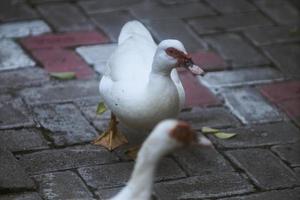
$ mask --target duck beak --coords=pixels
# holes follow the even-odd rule
[[[190,56],[187,56],[187,58],[184,62],[184,67],[188,68],[193,74],[198,75],[204,76],[205,73],[204,70],[199,67],[200,66],[195,65]]]

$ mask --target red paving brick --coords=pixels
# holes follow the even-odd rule
[[[35,59],[39,61],[48,72],[75,72],[77,78],[84,79],[91,77],[94,73],[94,72],[86,63],[81,57],[77,55],[74,51],[65,49],[56,48],[54,49],[42,49],[34,50],[32,53]]]
[[[30,50],[33,49],[54,48],[63,47],[71,47],[81,45],[87,45],[103,43],[109,42],[109,39],[104,35],[100,33],[92,31],[87,31],[89,32],[72,32],[56,34],[47,34],[39,36],[29,37],[22,39],[21,42],[26,48]]]
[[[294,118],[300,117],[300,97],[292,99],[279,103],[281,104],[277,105],[283,110],[286,112],[289,117]]]
[[[296,98],[300,97],[300,81],[289,81],[287,82],[275,83],[267,85],[265,85],[259,88],[261,93],[265,96],[271,101],[275,103],[278,103],[289,99]]]
[[[218,54],[211,52],[197,51],[199,52],[192,53],[192,58],[195,64],[199,65],[203,70],[208,71],[212,71],[223,70],[227,68],[227,66],[225,62],[222,57],[221,58]]]
[[[186,96],[186,100],[185,107],[201,106],[201,107],[217,105],[221,104],[221,103],[209,89],[202,85],[194,75],[187,70],[177,70],[179,71],[179,75],[183,85],[185,92]]]

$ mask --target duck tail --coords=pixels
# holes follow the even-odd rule
[[[124,26],[123,26],[120,34],[118,40],[118,44],[120,44],[124,42],[126,40],[132,36],[137,35],[143,36],[144,37],[154,42],[152,37],[150,33],[142,23],[136,20],[135,20],[127,22]]]

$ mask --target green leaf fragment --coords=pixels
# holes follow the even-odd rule
[[[214,129],[209,127],[202,127],[201,132],[204,133],[208,134],[209,133],[215,133],[220,131],[218,129]]]
[[[235,133],[230,133],[220,132],[216,132],[218,133],[214,133],[214,136],[221,139],[228,139],[233,137],[237,134]]]
[[[104,103],[103,102],[99,102],[99,103],[97,107],[96,114],[99,115],[103,114],[107,109]]]
[[[76,74],[73,72],[52,72],[54,73],[49,73],[51,77],[61,80],[67,80],[74,79],[76,78]]]

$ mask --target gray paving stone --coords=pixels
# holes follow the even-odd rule
[[[101,199],[109,199],[113,197],[117,194],[118,194],[119,191],[121,191],[122,187],[116,187],[118,188],[104,189],[100,189],[95,192],[97,196]]]
[[[224,14],[229,13],[242,12],[246,12],[253,11],[257,10],[253,5],[246,0],[225,0],[227,1],[221,0],[207,0],[207,4],[208,3],[220,12]]]
[[[45,83],[49,80],[49,78],[46,72],[40,68],[36,67],[30,67],[28,68],[24,68],[16,70],[12,70],[4,71],[0,73],[0,92],[4,93],[5,91],[9,92],[13,90],[11,89],[17,89],[30,86],[36,86]]]
[[[265,189],[274,189],[287,187],[291,187],[298,183],[295,174],[277,157],[268,150],[266,149],[245,149],[243,150],[237,150],[227,151],[226,153],[231,160],[240,168],[246,172],[247,174],[258,187]]]
[[[300,35],[298,34],[293,33],[296,29],[295,27],[281,26],[270,26],[268,27],[250,28],[244,31],[244,34],[256,45],[267,45],[276,43],[291,42],[295,42],[300,40]]]
[[[43,137],[41,133],[38,129],[19,129],[15,130],[6,130],[0,131],[0,144],[1,144],[7,148],[8,150],[13,152],[20,151],[33,150],[44,149],[48,148],[47,142]]]
[[[0,192],[3,191],[9,191],[27,189],[32,189],[36,188],[34,183],[25,172],[23,168],[19,165],[17,161],[12,154],[8,151],[1,149],[0,150],[0,158],[1,162],[0,169]]]
[[[254,0],[255,4],[264,12],[277,22],[277,23],[282,24],[292,24],[299,25],[299,10],[295,7],[292,6],[288,1],[282,0]]]
[[[107,0],[100,0],[102,1],[95,0],[91,0],[89,1],[79,1],[78,3],[86,12],[90,14],[93,13],[108,11],[110,11],[118,9],[126,9],[130,7],[134,4],[137,4],[142,2],[139,0],[113,0],[115,1]]]
[[[5,0],[1,0],[0,15],[0,21],[8,21],[19,20],[32,19],[37,17],[36,12],[31,8],[23,1],[17,1]]]
[[[299,167],[300,165],[300,141],[297,142],[299,143],[292,144],[280,145],[272,147],[272,150],[279,155],[279,157],[283,160],[287,162],[293,167]]]
[[[10,69],[22,68],[27,67],[34,66],[35,62],[29,58],[17,43],[10,39],[0,39],[0,71]]]
[[[82,199],[89,200],[94,199],[91,193],[80,178],[73,172],[69,171],[66,171],[62,172],[58,172],[45,174],[34,176],[34,178],[37,182],[39,185],[39,192],[42,196],[43,198],[48,199],[54,200],[67,199]]]
[[[30,36],[34,36],[49,32],[51,32],[51,30],[50,28],[44,21],[40,20],[32,20],[34,21],[15,22],[11,23],[7,23],[0,25],[0,38],[16,38]]]
[[[76,168],[86,166],[110,163],[114,162],[118,160],[114,153],[112,153],[98,146],[86,145],[88,146],[80,146],[70,147],[62,149],[49,150],[45,150],[28,154],[20,155],[19,158],[20,165],[25,167],[26,171],[31,174],[37,174],[55,171]]]
[[[186,3],[197,2],[197,0],[159,0],[162,4],[169,5],[184,4]]]
[[[76,48],[76,52],[80,54],[88,64],[93,65],[94,68],[98,73],[103,74],[104,74],[106,67],[106,63],[110,56],[113,52],[117,46],[118,45],[114,43],[112,44],[96,45],[88,46],[84,46]]]
[[[225,109],[221,107],[211,108],[198,108],[194,107],[190,112],[181,112],[179,116],[179,119],[186,121],[190,123],[194,129],[200,130],[203,126],[213,127],[217,128],[226,127],[238,126],[239,124],[238,120]]]
[[[56,4],[43,4],[38,6],[38,9],[40,12],[55,29],[59,31],[71,31],[88,30],[92,30],[93,26],[89,19],[83,15],[81,11],[74,5],[76,4],[62,3],[58,3]]]
[[[188,149],[183,149],[174,153],[173,154],[175,158],[189,175],[190,176],[201,175],[205,175],[221,173],[229,173],[233,171],[233,169],[228,162],[224,159],[222,155],[213,148],[205,147],[194,147],[187,150]]]
[[[211,88],[232,87],[236,86],[249,85],[259,84],[282,80],[284,79],[283,75],[277,70],[270,67],[255,67],[251,68],[241,69],[226,71],[222,71],[212,72],[206,73],[204,77],[199,77],[198,79],[205,85]]]
[[[223,58],[231,63],[233,67],[240,67],[253,66],[267,64],[270,62],[267,59],[254,49],[254,48],[238,35],[229,33],[226,34],[204,37],[204,40],[210,45],[218,51]]]
[[[279,67],[282,72],[288,76],[293,77],[300,77],[299,59],[300,57],[300,45],[296,44],[286,44],[282,45],[274,45],[265,47],[264,49],[266,53],[275,64],[278,68]]]
[[[54,103],[61,102],[69,102],[78,100],[82,100],[91,97],[99,97],[99,81],[69,81],[67,82],[63,82],[52,84],[48,84],[41,87],[28,88],[21,91],[21,96],[23,96],[27,104],[33,105],[36,104]]]
[[[107,12],[91,14],[90,16],[91,16],[95,24],[109,36],[112,41],[116,42],[120,33],[120,31],[123,25],[127,22],[134,19],[134,17],[128,11],[124,10],[117,10],[115,11]]]
[[[81,114],[79,110],[75,106],[71,104],[64,104],[62,105],[45,105],[39,106],[34,108],[34,112],[36,115],[36,121],[38,121],[40,125],[50,131],[51,131],[48,136],[53,140],[54,144],[61,146],[62,145],[67,145],[85,142],[89,142],[97,137],[97,132]]]
[[[216,138],[212,136],[209,138],[220,147],[223,148],[238,148],[253,147],[270,145],[281,144],[293,143],[299,141],[300,141],[300,131],[292,124],[288,122],[280,122],[278,123],[264,124],[260,125],[256,125],[249,127],[234,128],[223,130],[226,132],[233,133],[237,133],[237,135],[229,140],[224,140]]]
[[[113,187],[124,186],[129,179],[132,172],[134,166],[134,162],[122,162],[124,163],[119,163],[108,165],[103,165],[91,167],[78,168],[79,173],[90,187],[97,189],[109,188]],[[159,165],[155,178],[155,181],[163,181],[173,179],[181,178],[186,177],[184,173],[180,168],[172,159],[168,158],[164,158]]]
[[[228,195],[240,194],[253,191],[253,187],[244,179],[240,175],[236,173],[225,173],[223,174],[215,174],[199,176],[173,181],[159,183],[155,185],[155,190],[159,199],[167,200],[171,200],[178,199],[176,200],[191,199],[198,199],[214,197],[220,197]]]
[[[147,3],[135,5],[131,7],[131,10],[134,15],[135,16],[140,20],[151,20],[172,19],[178,19],[196,17],[204,16],[215,15],[215,12],[207,6],[201,2],[189,3],[173,5],[167,6],[169,7],[164,7],[158,4],[148,1]]]
[[[219,199],[222,200],[285,200],[298,200],[300,196],[300,191],[299,187],[294,189],[278,190],[265,192],[254,194],[247,195],[245,196],[241,196],[229,198]]]
[[[300,182],[300,167],[296,167],[295,169],[294,167],[294,170],[299,182]]]
[[[32,117],[27,110],[25,105],[21,99],[19,98],[13,98],[12,96],[8,95],[1,95],[0,98],[0,129],[12,128],[16,127],[20,127],[33,126],[34,124]]]
[[[39,197],[38,193],[34,192],[33,193],[29,193],[15,194],[2,195],[2,197],[0,194],[0,200],[42,200],[40,196]]]
[[[204,42],[198,38],[196,34],[191,31],[189,27],[181,20],[177,19],[164,19],[162,20],[145,20],[144,22],[147,26],[155,38],[159,41],[166,39],[175,38],[181,41],[184,45],[188,52],[189,51],[196,51],[204,48]]]
[[[231,89],[227,89],[223,91],[222,95],[224,96],[226,104],[237,117],[245,124],[259,123],[272,122],[279,121],[283,119],[283,115],[274,107],[267,102],[259,93],[259,92],[252,88],[235,88]]]
[[[189,20],[189,24],[191,24],[199,34],[205,34],[209,33],[222,32],[228,30],[241,30],[246,29],[250,27],[264,26],[272,24],[270,20],[269,20],[264,16],[258,12],[248,12],[250,13],[237,14],[233,14],[221,16],[216,16],[204,18],[198,18]],[[221,1],[224,2],[228,2],[226,1]],[[238,19],[240,20],[235,20]]]

